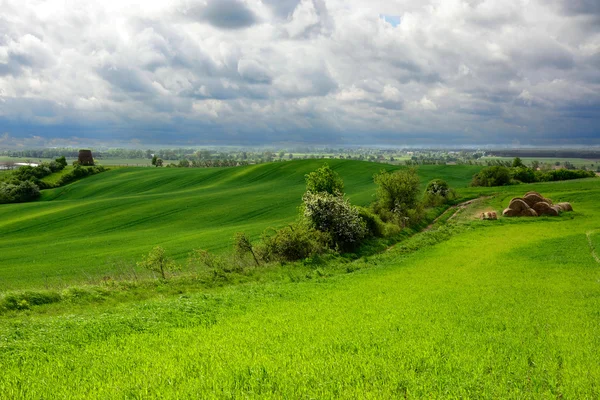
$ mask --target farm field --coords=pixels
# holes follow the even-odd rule
[[[157,286],[153,297],[137,302],[97,302],[65,309],[65,305],[47,305],[31,311],[0,316],[0,391],[10,398],[239,398],[561,398],[592,399],[600,397],[600,265],[594,257],[600,248],[600,183],[595,179],[495,188],[462,188],[463,197],[495,194],[493,198],[466,209],[445,224],[419,234],[378,255],[336,265],[316,265],[311,276],[296,276],[290,266],[280,281],[197,290],[181,287],[179,294],[164,295],[166,287]],[[570,201],[576,211],[553,218],[549,217],[480,221],[474,218],[479,211],[489,209],[501,210],[511,198],[533,189],[556,201]],[[343,177],[356,203],[368,200],[369,185],[356,164],[335,164]],[[65,203],[85,198],[105,183],[98,175],[73,186]],[[449,170],[458,187],[460,169],[435,171],[442,179]],[[239,187],[255,173],[247,171],[235,179]],[[132,192],[143,193],[141,179],[138,188],[130,182]],[[231,171],[216,179],[222,186]],[[286,176],[282,170],[274,169],[271,176]],[[319,167],[307,162],[296,169]],[[125,188],[114,187],[112,197]],[[207,176],[204,186],[206,191],[211,181]]]
[[[99,165],[110,166],[116,165],[121,166],[152,166],[150,159],[143,158],[139,159],[132,159],[107,158],[103,159],[96,159]],[[26,162],[37,163],[54,161],[54,158],[34,158],[0,156],[0,164],[8,162],[22,163]],[[77,159],[75,158],[65,158],[70,166]],[[173,161],[165,160],[165,163],[175,162],[177,161]]]
[[[554,165],[558,162],[562,167],[565,162],[569,162],[577,168],[587,167],[595,169],[600,166],[600,159],[567,158],[539,157],[521,157],[522,162],[527,165],[530,165],[533,161],[537,161],[543,163]],[[480,161],[497,160],[512,162],[515,157],[483,157]]]
[[[135,263],[153,247],[160,244],[178,261],[184,262],[191,250],[199,248],[220,252],[230,249],[234,233],[242,230],[256,240],[267,227],[278,227],[294,221],[304,190],[304,175],[322,165],[323,160],[303,160],[233,168],[200,169],[120,168],[91,177],[57,189],[43,191],[42,200],[34,203],[2,205],[0,211],[0,290],[59,285],[96,280],[121,270],[135,268]],[[355,161],[330,160],[329,164],[343,177],[350,198],[355,204],[366,205],[372,201],[375,188],[372,176],[382,168],[394,169],[394,166]],[[423,185],[442,173],[453,187],[466,186],[479,167],[466,166],[462,167],[428,166],[420,169]]]

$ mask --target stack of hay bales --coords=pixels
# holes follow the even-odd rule
[[[522,216],[539,216],[543,215],[554,216],[558,216],[561,211],[573,211],[572,206],[568,203],[560,203],[556,205],[553,205],[552,200],[544,197],[540,194],[536,192],[528,192],[521,198],[513,198],[510,203],[508,208],[503,211],[503,216],[509,217]]]
[[[492,212],[494,211],[490,212],[482,212],[480,216],[480,219],[485,220],[497,220],[497,216],[496,212]]]

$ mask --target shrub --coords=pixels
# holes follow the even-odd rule
[[[315,193],[307,192],[303,197],[303,215],[306,219],[311,227],[319,231],[328,233],[336,247],[340,250],[348,250],[358,245],[367,234],[366,222],[359,216],[359,212],[357,208],[352,206],[348,200],[342,196],[338,196],[323,192],[319,193]]]
[[[262,243],[256,249],[257,255],[266,262],[277,260],[286,261],[294,261],[307,258],[317,254],[321,254],[325,251],[330,240],[327,234],[312,230],[302,224],[293,224],[277,230],[271,230],[275,232],[270,234],[268,229],[262,236]]]
[[[556,181],[577,179],[593,177],[597,176],[593,171],[575,170],[569,170],[562,168],[561,169],[548,171],[547,172],[539,171],[535,173],[537,181],[547,182],[548,181]]]
[[[146,269],[153,272],[157,272],[161,274],[162,279],[166,279],[166,272],[177,270],[177,266],[174,261],[167,257],[164,250],[161,246],[156,246],[150,251],[148,255],[143,257],[142,261],[138,262],[137,265]]]
[[[366,208],[362,207],[355,207],[358,209],[360,218],[364,221],[368,234],[374,237],[379,237],[377,238],[385,237],[387,232],[386,225],[377,214]]]
[[[474,175],[470,186],[483,186],[487,187],[508,185],[510,183],[511,179],[510,169],[506,167],[502,166],[490,166],[482,169],[479,173]]]
[[[420,181],[416,169],[412,168],[395,171],[391,173],[383,170],[378,174],[374,175],[374,181],[378,185],[376,194],[377,198],[376,202],[373,206],[373,210],[380,216],[383,221],[401,223],[402,218],[409,218],[413,219],[418,213],[414,212],[419,208],[418,199],[420,191]]]
[[[28,309],[34,305],[39,305],[55,303],[61,301],[61,296],[59,293],[48,291],[27,291],[23,292],[20,292],[8,294],[4,297],[0,303],[0,307],[9,310],[19,310]]]
[[[30,181],[23,181],[16,184],[10,183],[0,183],[0,204],[11,203],[17,203],[31,201],[40,197],[40,190],[37,185]]]
[[[315,171],[305,175],[307,192],[315,193],[324,192],[334,195],[343,193],[344,186],[342,180],[336,172],[331,169],[327,163]]]
[[[525,183],[532,183],[537,181],[536,178],[535,172],[533,169],[522,166],[512,169],[512,178],[518,181]]]
[[[253,249],[253,246],[248,237],[242,232],[237,232],[234,237],[234,250],[237,255],[242,259],[248,252],[252,255],[255,262],[258,267],[260,265],[258,260]]]
[[[434,195],[438,195],[445,198],[449,196],[450,192],[450,188],[447,182],[441,179],[434,179],[428,183],[426,189],[426,193]]]

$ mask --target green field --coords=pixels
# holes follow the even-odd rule
[[[234,233],[242,230],[255,239],[268,227],[281,226],[294,220],[304,189],[304,175],[322,165],[324,161],[304,160],[233,168],[207,169],[161,169],[121,168],[100,174],[61,188],[44,191],[41,202],[0,206],[0,290],[88,281],[114,273],[116,268],[129,268],[155,245],[163,245],[177,261],[184,261],[192,249],[202,248],[214,251],[229,251]],[[372,201],[375,187],[371,176],[382,168],[395,168],[366,162],[331,160],[330,164],[344,178],[348,193],[353,203],[366,205]],[[421,169],[423,184],[442,172],[452,185],[465,186],[478,167],[458,167],[433,166]]]
[[[353,260],[337,259],[328,264],[272,266],[270,279],[208,289],[178,280],[114,291],[97,287],[97,298],[85,298],[83,288],[66,290],[72,300],[0,316],[0,392],[6,398],[174,398],[544,398],[593,399],[600,398],[600,263],[594,257],[600,250],[600,180],[594,179],[492,188],[466,188],[474,167],[423,167],[419,169],[424,182],[434,177],[445,178],[466,198],[482,195],[494,196],[460,212],[456,217],[376,255]],[[182,255],[192,246],[225,249],[234,230],[245,230],[256,236],[264,226],[283,224],[293,219],[303,188],[303,174],[322,165],[318,160],[213,170],[121,169],[101,174],[46,193],[42,202],[0,206],[1,280],[8,288],[44,285],[38,274],[53,272],[69,282],[78,280],[78,268],[100,273],[107,263],[92,263],[110,255],[102,250],[109,240],[115,254],[136,257],[158,242]],[[479,221],[475,215],[483,209],[501,211],[512,197],[534,189],[556,201],[570,201],[576,211],[553,217]],[[368,204],[374,189],[370,176],[382,165],[343,161],[329,162],[342,176],[353,203]],[[80,266],[67,268],[67,259],[79,258]],[[21,263],[21,257],[35,257],[40,263]]]
[[[562,167],[565,162],[569,162],[573,164],[576,168],[580,168],[585,167],[590,168],[594,170],[600,166],[600,159],[565,158],[540,157],[521,157],[522,162],[527,165],[531,165],[532,161],[537,161],[541,163],[550,164],[554,166],[558,161]],[[479,161],[499,160],[512,162],[514,159],[514,157],[484,157]]]
[[[101,165],[108,166],[151,166],[151,160],[146,158],[138,159],[131,159],[109,158],[104,159],[96,159],[96,162]],[[54,161],[54,159],[50,158],[34,158],[16,157],[0,156],[0,164],[7,162],[23,163],[27,162],[34,163],[38,163]],[[78,160],[75,158],[67,158],[68,164],[72,164],[72,162]],[[166,165],[167,164],[172,162],[175,163],[178,161],[165,160]]]

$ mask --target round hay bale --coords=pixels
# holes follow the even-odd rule
[[[531,208],[521,211],[520,216],[529,217],[537,217],[538,215],[538,214],[534,209]]]
[[[534,205],[533,210],[535,210],[536,211],[538,215],[543,215],[556,216],[560,215],[556,208],[554,208],[549,204],[545,202],[539,202]]]
[[[505,217],[514,217],[519,216],[520,213],[519,212],[515,210],[510,208],[506,208],[503,212],[502,216],[503,215]]]
[[[81,149],[83,150],[79,150],[78,157],[78,161],[81,165],[88,166],[92,166],[94,165],[94,161],[93,156],[91,150],[85,150]]]
[[[561,209],[562,211],[566,212],[573,211],[573,209],[570,203],[566,202],[562,202],[557,204]]]
[[[546,200],[541,196],[537,194],[531,193],[523,197],[523,201],[525,201],[529,207],[533,207],[535,204]]]
[[[531,191],[527,192],[524,196],[525,197],[531,194],[538,195],[536,196],[543,197],[541,194],[535,191]]]
[[[530,208],[530,206],[521,198],[513,198],[510,203],[508,208],[512,209],[518,212],[521,212]]]
[[[561,207],[557,205],[551,205],[551,208],[554,209],[557,213],[558,214],[563,211]]]

